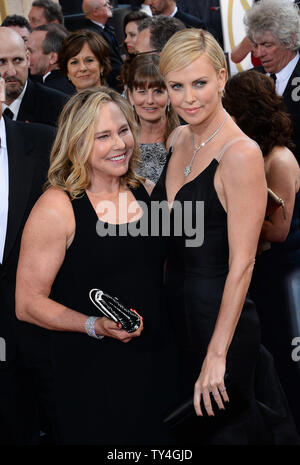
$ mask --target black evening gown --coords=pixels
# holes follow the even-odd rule
[[[293,346],[291,341],[300,336],[299,299],[300,277],[300,190],[296,195],[293,215],[289,233],[285,241],[280,243],[271,243],[269,248],[256,257],[256,261],[250,287],[250,294],[256,306],[261,324],[262,342],[272,354],[279,377],[291,407],[298,431],[300,431],[300,361],[294,360],[292,356]]]
[[[214,178],[218,165],[217,159],[213,159],[209,165],[194,179],[184,185],[176,195],[171,213],[171,231],[168,250],[166,286],[170,317],[175,330],[177,343],[180,348],[181,368],[181,403],[185,402],[193,393],[195,382],[199,375],[215,325],[218,314],[228,270],[229,252],[227,230],[227,215],[220,202],[214,187]],[[184,443],[199,444],[291,444],[298,443],[298,437],[292,420],[269,354],[260,344],[260,325],[254,304],[247,296],[227,357],[225,383],[230,399],[223,412],[215,408],[215,417],[200,417],[192,416],[177,429],[178,440]],[[204,240],[202,246],[192,247],[186,245],[186,240],[192,238],[186,227],[190,218],[195,228],[197,210],[202,205],[196,202],[204,202],[204,217],[200,226],[198,221],[197,231],[204,227]],[[171,148],[162,174],[152,193],[151,199],[156,201],[167,199],[165,180],[168,163],[172,152]],[[179,205],[182,209],[182,220],[175,212]],[[181,222],[182,234],[178,234]],[[192,204],[190,217],[189,209]]]
[[[72,202],[76,223],[75,238],[66,253],[65,259],[53,285],[51,296],[54,300],[70,308],[91,316],[102,316],[89,299],[89,291],[96,287],[118,298],[143,316],[144,329],[140,337],[125,343],[108,337],[98,340],[83,333],[51,331],[51,356],[53,364],[53,403],[55,407],[57,439],[58,444],[173,444],[173,439],[163,422],[164,414],[177,399],[176,354],[168,324],[163,289],[163,265],[165,257],[164,241],[159,237],[127,235],[127,224],[116,225],[116,236],[99,237],[96,230],[97,216],[86,194]],[[133,193],[142,206],[149,206],[150,198],[141,184]],[[144,208],[142,220],[128,224],[137,228],[149,209]]]

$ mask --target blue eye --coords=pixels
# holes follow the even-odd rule
[[[172,84],[171,87],[173,90],[178,90],[182,88],[182,85],[177,83],[176,84]]]
[[[198,80],[200,81],[196,81],[194,84],[195,86],[200,87],[204,86],[207,82],[208,81]]]
[[[106,139],[108,136],[106,135],[100,135],[102,136],[97,136],[97,139],[102,141]]]

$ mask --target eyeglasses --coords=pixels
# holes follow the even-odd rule
[[[108,1],[107,1],[102,5],[100,6],[104,7],[113,8],[111,3]]]

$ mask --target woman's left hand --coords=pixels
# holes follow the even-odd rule
[[[211,396],[212,395],[219,409],[224,409],[223,401],[228,403],[229,399],[224,382],[224,378],[226,366],[226,358],[224,357],[213,355],[206,355],[201,370],[199,377],[195,383],[194,394],[194,407],[197,415],[202,417],[203,413],[200,404],[202,396],[205,409],[209,416],[214,416],[214,412],[212,407]]]

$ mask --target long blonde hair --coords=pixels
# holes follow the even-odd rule
[[[130,159],[128,171],[121,178],[122,183],[130,187],[134,188],[138,186],[142,178],[135,174],[134,169],[139,160],[140,152],[139,145],[137,141],[137,126],[132,108],[128,102],[116,92],[111,89],[104,87],[92,88],[85,89],[72,96],[64,107],[59,119],[58,130],[56,138],[50,156],[50,165],[46,187],[54,186],[68,192],[73,199],[79,196],[89,187],[90,183],[89,173],[87,168],[87,164],[94,142],[95,125],[97,120],[100,108],[106,103],[113,102],[118,106],[124,115],[127,121],[134,138],[134,146],[132,155]]]
[[[212,34],[205,30],[193,28],[187,28],[175,33],[168,41],[161,52],[160,59],[160,72],[165,77],[167,73],[187,66],[204,53],[205,53],[218,74],[223,67],[227,72],[227,65],[225,56],[222,49]]]

